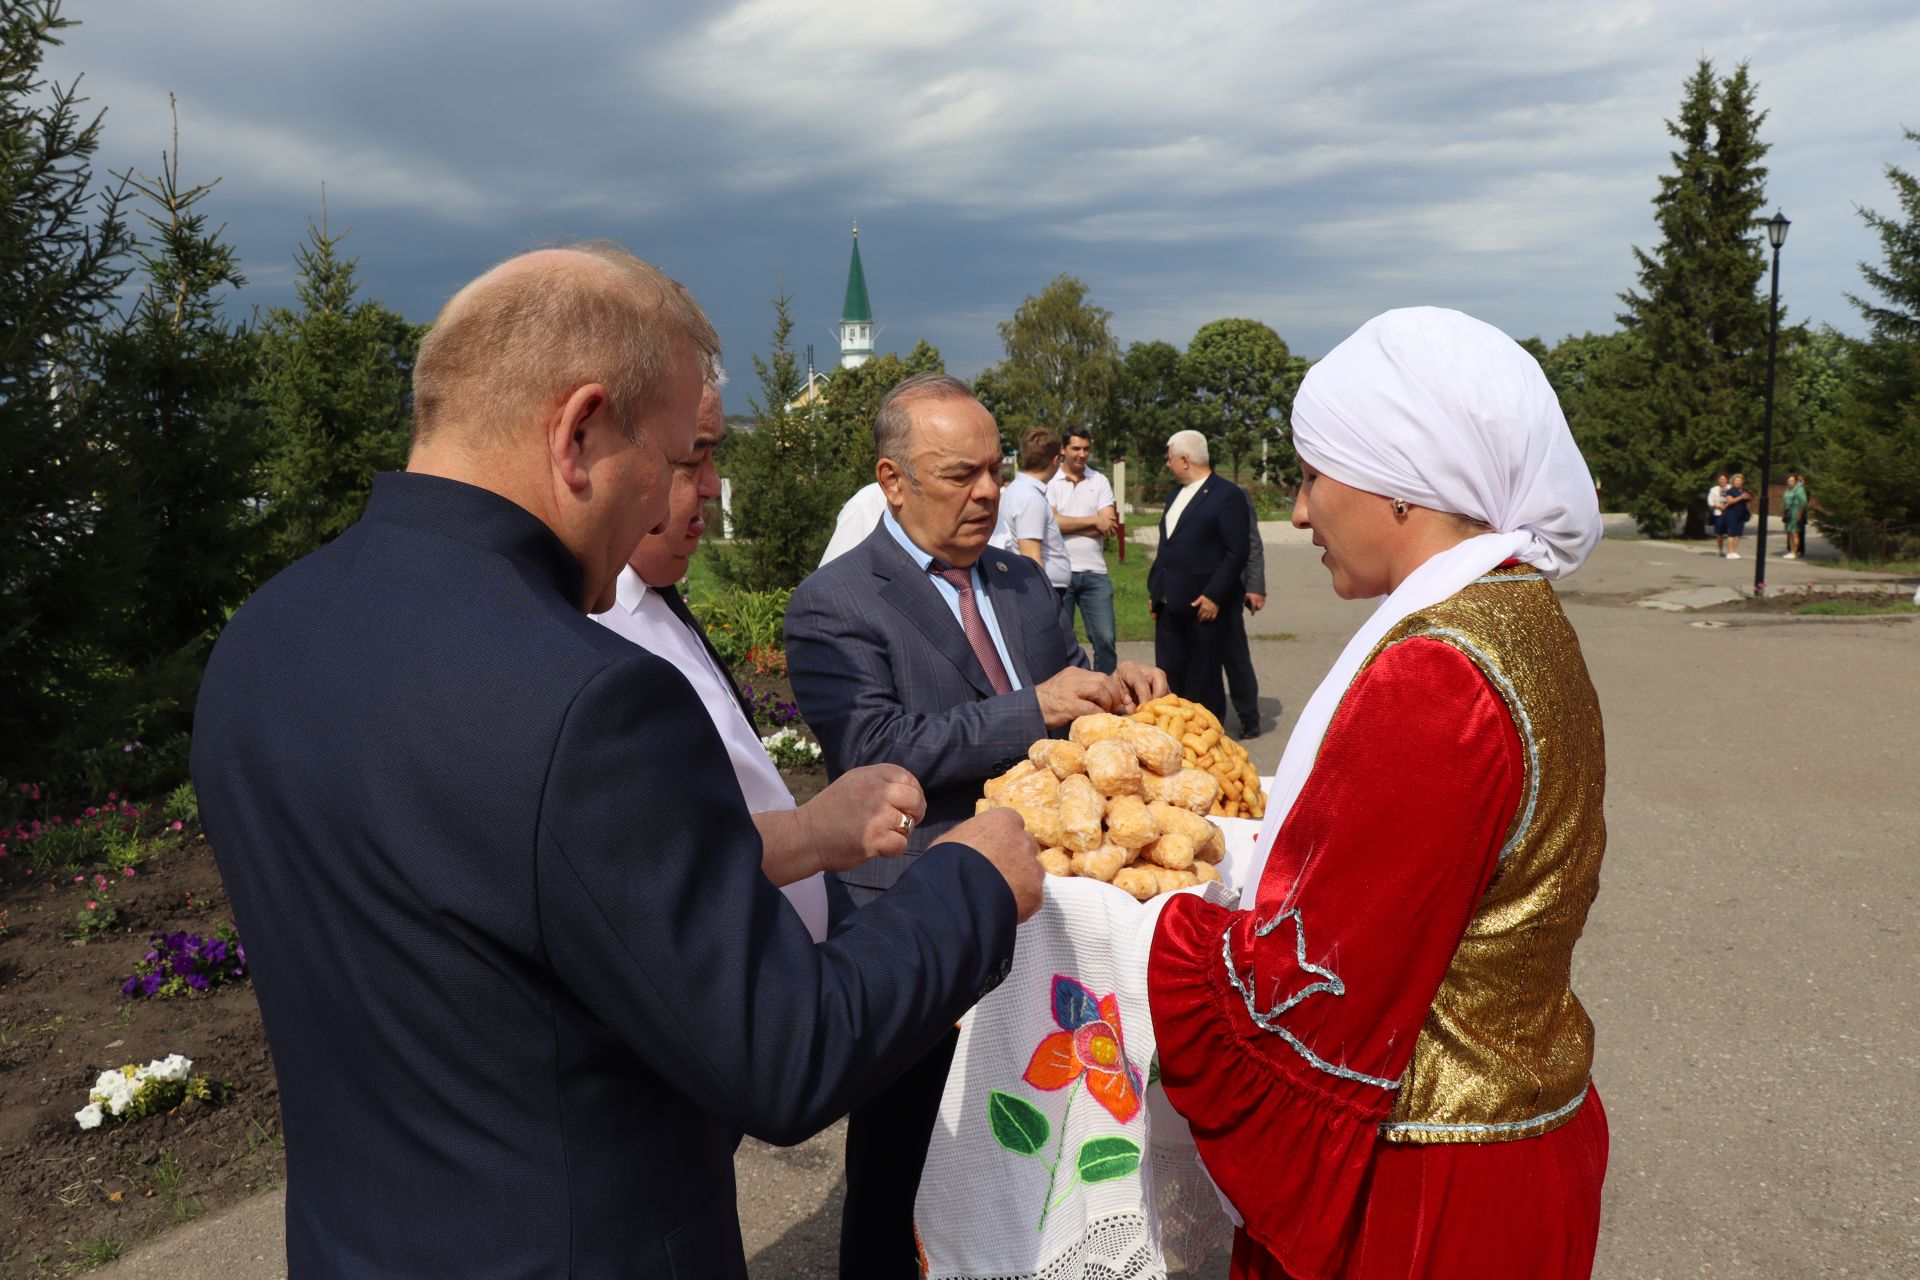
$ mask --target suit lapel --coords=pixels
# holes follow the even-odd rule
[[[1011,584],[1012,574],[1007,561],[998,558],[990,550],[984,553],[979,563],[982,578],[993,605],[995,619],[1015,668],[1014,674],[1023,688],[1032,686],[1031,668],[1027,658],[1026,618]]]
[[[994,696],[994,691],[960,625],[926,573],[913,564],[882,524],[870,538],[872,571],[879,581],[878,596],[919,630],[935,648],[952,663],[969,684],[985,696]]]

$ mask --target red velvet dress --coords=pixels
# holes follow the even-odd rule
[[[1451,646],[1418,637],[1392,646],[1361,672],[1328,727],[1312,772],[1269,860],[1251,912],[1230,912],[1186,894],[1169,903],[1159,922],[1148,971],[1152,1009],[1166,1094],[1191,1125],[1210,1174],[1246,1220],[1235,1242],[1232,1276],[1314,1280],[1399,1277],[1558,1277],[1590,1274],[1607,1149],[1605,1116],[1594,1093],[1569,1122],[1538,1137],[1482,1144],[1397,1144],[1377,1137],[1428,1011],[1493,872],[1524,787],[1524,754],[1507,707],[1474,664]],[[1237,990],[1222,959],[1224,934],[1238,972],[1250,993]],[[1264,1029],[1254,1023],[1248,1003],[1263,1013],[1286,1006]]]

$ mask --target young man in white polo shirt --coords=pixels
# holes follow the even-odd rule
[[[1000,518],[1005,540],[998,544],[1005,550],[1026,556],[1039,564],[1057,595],[1064,598],[1070,579],[1066,544],[1048,501],[1046,484],[1058,464],[1061,447],[1059,437],[1045,428],[1032,428],[1021,439],[1018,473],[1002,493]]]
[[[1070,619],[1077,604],[1093,651],[1094,669],[1111,675],[1117,665],[1114,598],[1103,550],[1104,538],[1117,534],[1119,521],[1113,492],[1108,480],[1090,467],[1091,435],[1081,427],[1067,430],[1060,468],[1047,485],[1046,494],[1064,538],[1070,576],[1064,599]]]

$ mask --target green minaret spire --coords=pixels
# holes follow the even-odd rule
[[[840,327],[841,363],[843,367],[855,367],[873,356],[873,320],[858,243],[858,226],[856,218],[853,225],[853,238],[851,256]]]

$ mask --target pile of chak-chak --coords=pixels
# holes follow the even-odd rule
[[[1082,876],[1108,882],[1142,900],[1220,878],[1215,866],[1226,853],[1223,831],[1203,815],[1219,811],[1223,779],[1206,769],[1187,766],[1195,743],[1184,743],[1152,721],[1162,698],[1129,718],[1102,713],[1074,720],[1067,740],[1043,739],[1033,744],[1027,760],[986,783],[975,812],[1008,807],[1017,812],[1040,847],[1039,859],[1048,874]],[[1216,740],[1207,747],[1224,759]]]

